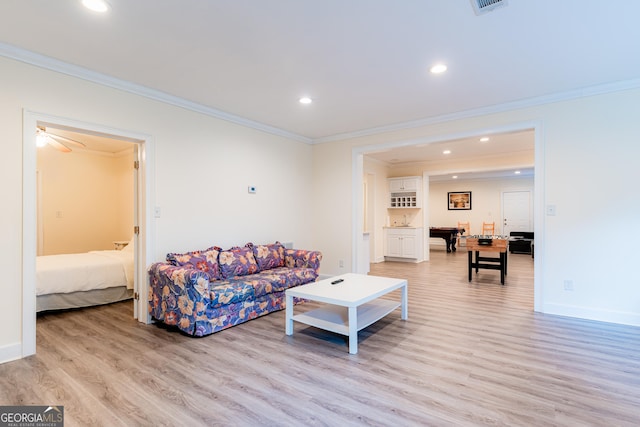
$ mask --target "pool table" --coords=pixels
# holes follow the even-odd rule
[[[457,251],[456,250],[457,235],[466,231],[455,227],[430,227],[430,237],[437,238],[441,238],[445,239],[447,252]]]

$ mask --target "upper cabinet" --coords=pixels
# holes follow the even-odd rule
[[[417,191],[419,187],[421,181],[421,177],[400,177],[396,178],[389,178],[389,184],[390,192]]]
[[[389,193],[390,191],[389,204],[389,208],[421,208],[421,197],[422,177],[399,177],[397,178],[389,178]]]

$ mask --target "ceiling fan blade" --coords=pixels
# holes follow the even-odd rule
[[[54,134],[47,132],[48,137],[49,136],[53,139],[60,139],[63,141],[82,148],[85,148],[86,146],[85,144],[79,141],[66,137]]]
[[[62,152],[63,152],[67,153],[73,151],[65,145],[60,142],[49,136],[48,140],[47,142],[55,148]]]

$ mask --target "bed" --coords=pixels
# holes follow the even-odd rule
[[[115,302],[132,298],[134,285],[134,259],[133,244],[121,250],[93,251],[85,253],[38,256],[36,260],[36,312],[84,307]]]

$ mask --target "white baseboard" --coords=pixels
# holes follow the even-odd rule
[[[22,358],[22,347],[21,343],[14,343],[0,347],[0,364],[16,360]]]
[[[628,312],[610,311],[594,308],[549,303],[543,304],[542,313],[570,317],[603,322],[621,324],[633,326],[640,326],[640,314]]]

